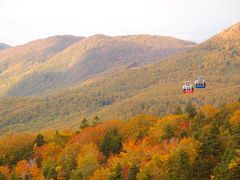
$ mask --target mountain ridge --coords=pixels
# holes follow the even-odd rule
[[[0,96],[4,94],[13,84],[17,82],[21,79],[32,70],[32,69],[40,64],[45,64],[48,59],[61,51],[70,45],[82,39],[81,37],[71,36],[54,36],[49,38],[32,41],[26,44],[10,48],[0,52],[0,83],[1,81],[0,90]]]
[[[117,71],[121,69],[138,66],[158,61],[163,58],[179,51],[183,51],[195,45],[194,43],[180,40],[179,39],[161,36],[156,36],[144,35],[144,39],[142,35],[134,36],[121,36],[113,37],[102,35],[93,35],[75,43],[51,58],[44,64],[34,69],[21,81],[8,91],[6,95],[31,95],[53,90],[59,88],[65,87],[70,85],[74,85],[93,76],[104,73]]]

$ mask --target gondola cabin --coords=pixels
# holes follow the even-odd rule
[[[202,78],[197,78],[194,83],[195,88],[206,88],[206,81]]]
[[[190,82],[185,82],[182,88],[184,94],[194,93],[194,89],[193,85],[190,84]]]

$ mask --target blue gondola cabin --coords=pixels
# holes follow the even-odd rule
[[[202,78],[197,78],[194,83],[195,88],[206,88],[206,81]]]

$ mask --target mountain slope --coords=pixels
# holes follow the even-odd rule
[[[11,46],[8,45],[3,43],[0,43],[0,51],[11,47]]]
[[[137,80],[141,79],[142,84],[143,82],[151,80],[152,82],[150,86],[142,87],[135,86],[134,90],[137,91],[134,95],[121,101],[117,102],[110,106],[106,106],[98,112],[98,115],[108,118],[121,117],[128,117],[134,114],[143,113],[162,114],[172,112],[175,106],[180,106],[190,99],[199,104],[206,102],[218,105],[224,102],[225,99],[232,100],[239,96],[240,82],[240,30],[240,25],[239,23],[212,38],[198,46],[186,52],[177,55],[159,63],[133,72],[126,72],[126,79],[122,78],[124,73],[116,79],[116,82],[112,82],[112,86],[117,83],[121,84],[123,82],[131,82],[131,86],[140,84]],[[181,94],[181,86],[185,80],[191,80],[193,81],[196,76],[204,76],[207,81],[207,90],[196,90],[195,94],[185,96]]]
[[[34,68],[42,64],[43,64],[56,54],[60,52],[72,44],[78,41],[83,38],[72,36],[55,36],[44,39],[37,40],[24,45],[11,48],[5,50],[0,52],[0,96],[4,94],[12,85],[20,80]]]
[[[84,39],[66,49],[52,58],[48,60],[48,62],[32,70],[31,73],[26,76],[8,91],[7,95],[21,96],[24,95],[32,95],[73,85],[75,85],[82,81],[94,76],[105,73],[115,72],[122,69],[137,67],[158,61],[165,57],[187,49],[193,47],[194,43],[177,39],[171,37],[143,35],[110,37],[102,35],[96,35]]]
[[[193,48],[165,59],[158,63],[138,68],[123,70],[119,72],[93,78],[88,80],[76,87],[37,98],[32,97],[12,98],[6,98],[0,102],[0,111],[1,119],[0,123],[2,133],[10,129],[19,130],[29,130],[52,126],[68,127],[71,126],[76,127],[83,117],[91,118],[97,114],[102,120],[112,118],[128,118],[136,114],[142,114],[147,113],[161,115],[173,111],[177,105],[181,107],[190,100],[199,105],[205,102],[218,105],[228,100],[230,101],[239,96],[240,82],[240,34],[239,32],[240,24],[237,24],[232,27],[201,44]],[[192,80],[199,75],[204,76],[207,82],[207,89],[197,90],[194,94],[188,95],[183,95],[181,91],[181,86],[185,80]]]

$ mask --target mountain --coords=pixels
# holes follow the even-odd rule
[[[3,43],[0,43],[0,51],[11,47],[11,46],[8,45]]]
[[[0,52],[0,96],[4,94],[12,85],[19,81],[34,68],[47,62],[49,59],[69,46],[82,39],[81,37],[69,36],[55,36],[44,39],[41,39],[36,41],[30,42],[24,45],[11,48],[5,50]]]
[[[128,93],[132,91],[132,94],[126,98],[111,104],[111,106],[105,106],[97,113],[100,117],[109,118],[128,118],[136,114],[143,113],[149,113],[159,115],[175,111],[174,110],[177,106],[182,107],[184,103],[190,100],[196,104],[200,105],[204,103],[210,103],[216,105],[221,105],[226,99],[230,101],[235,99],[239,96],[240,80],[240,30],[240,23],[238,23],[201,44],[191,49],[186,52],[180,53],[161,62],[141,69],[123,72],[119,75],[115,75],[110,79],[114,79],[110,84],[104,85],[110,89],[118,84],[124,84],[121,88],[129,89]],[[193,80],[198,76],[204,76],[207,82],[207,89],[201,90],[197,90],[193,95],[183,95],[181,92],[181,87],[184,81],[189,80]],[[124,95],[127,91],[119,91],[118,94]]]
[[[177,39],[170,37],[145,35],[123,36],[111,37],[103,35],[95,35],[84,39],[76,43],[49,59],[46,63],[31,69],[31,73],[29,73],[11,87],[6,94],[9,96],[19,96],[39,94],[78,84],[87,79],[104,74],[114,72],[123,69],[135,68],[147,64],[156,62],[168,56],[175,54],[176,52],[183,51],[194,46],[194,43]]]
[[[240,82],[240,35],[239,31],[240,25],[239,23],[220,33],[203,43],[185,51],[166,58],[156,63],[136,68],[125,69],[102,76],[93,77],[74,87],[37,97],[13,97],[5,98],[0,101],[0,114],[2,118],[0,122],[1,132],[5,132],[11,130],[17,131],[24,130],[32,130],[46,127],[77,127],[83,117],[92,118],[97,114],[102,120],[109,119],[122,119],[131,117],[137,114],[149,114],[162,115],[173,111],[178,106],[182,109],[190,99],[194,104],[199,105],[206,103],[214,104],[219,106],[227,100],[230,101],[235,99],[239,96]],[[204,76],[207,82],[207,89],[196,90],[194,94],[188,95],[182,94],[182,85],[185,80],[193,80],[197,76]]]

